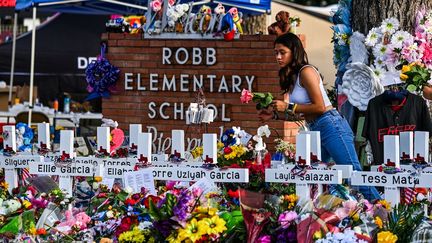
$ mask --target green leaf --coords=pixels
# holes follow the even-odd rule
[[[149,213],[152,217],[154,219],[157,221],[161,220],[162,216],[160,212],[159,211],[159,210],[155,205],[151,199],[149,201]]]
[[[416,90],[416,86],[411,84],[409,86],[408,84],[407,90],[411,92],[414,92]]]
[[[122,191],[115,196],[117,197],[119,201],[125,201],[127,198],[129,194],[124,191]]]

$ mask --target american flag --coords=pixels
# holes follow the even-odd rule
[[[21,170],[21,174],[20,179],[21,179],[20,181],[21,185],[25,186],[28,185],[29,182],[28,181],[29,178],[35,177],[36,176],[29,173],[29,169],[28,168],[24,168],[22,169]]]
[[[406,204],[410,204],[414,202],[416,194],[415,190],[412,188],[404,188],[403,191],[404,196],[403,198],[403,202]]]

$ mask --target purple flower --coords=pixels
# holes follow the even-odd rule
[[[156,221],[153,223],[153,227],[158,231],[165,237],[168,237],[171,233],[173,229],[173,226],[177,224],[172,220],[168,219],[169,220]]]
[[[186,189],[183,189],[179,196],[177,204],[173,207],[173,212],[175,217],[176,216],[177,217],[179,221],[185,221],[187,218],[189,214],[188,211],[188,204],[192,197],[190,191]]]

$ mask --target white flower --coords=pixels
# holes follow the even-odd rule
[[[385,64],[383,60],[379,59],[375,59],[374,62],[374,66],[377,68],[383,69],[385,68]]]
[[[366,65],[362,63],[352,63],[347,65],[347,70],[343,76],[342,91],[347,96],[350,103],[361,111],[365,111],[367,107],[369,100],[377,95],[381,94],[384,90],[377,77],[372,69]]]
[[[396,18],[392,17],[392,18],[385,19],[382,23],[380,27],[382,32],[385,33],[393,34],[398,28],[399,30],[399,22]]]
[[[257,131],[257,135],[261,137],[265,135],[267,137],[269,137],[271,133],[269,129],[268,125],[262,125],[264,126],[260,126]]]
[[[384,72],[385,74],[386,70],[384,70],[383,66],[382,66],[376,65],[378,66],[372,66],[372,69],[375,74],[377,77],[377,78],[381,80],[384,76]]]
[[[114,216],[114,214],[112,210],[109,210],[106,214],[107,218],[113,218]]]
[[[388,50],[388,46],[380,43],[381,44],[378,44],[374,47],[373,47],[372,51],[375,58],[385,61],[387,57]]]
[[[396,48],[400,49],[403,47],[403,43],[408,40],[413,39],[413,36],[409,33],[405,31],[400,31],[402,30],[398,31],[391,37],[391,44]]]
[[[373,27],[369,32],[365,40],[365,44],[370,47],[374,46],[379,42],[382,37],[382,35],[379,28]]]

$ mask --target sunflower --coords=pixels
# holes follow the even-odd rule
[[[178,239],[182,240],[186,239],[190,239],[193,243],[194,242],[200,239],[203,234],[205,234],[205,232],[204,227],[198,224],[197,220],[194,217],[186,226],[184,229],[180,229],[179,232]]]
[[[227,230],[226,225],[225,227],[226,221],[221,218],[218,216],[216,215],[210,218],[205,218],[200,221],[199,221],[198,225],[199,223],[205,230],[205,231],[208,235],[212,235],[212,234],[216,235],[223,232],[223,231]]]

